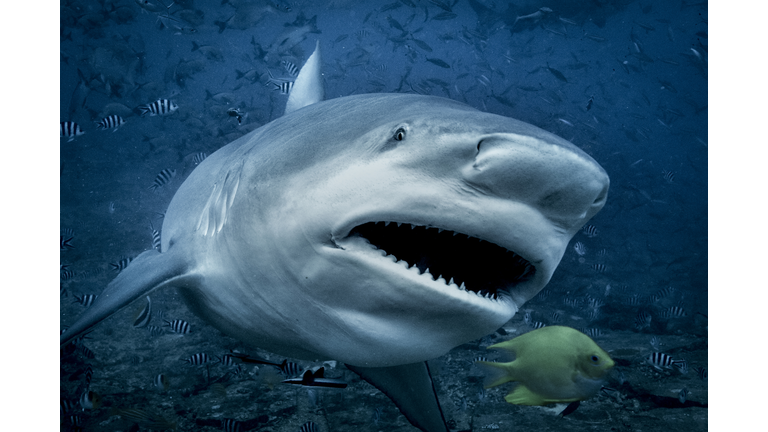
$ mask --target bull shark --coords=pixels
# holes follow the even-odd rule
[[[287,357],[340,361],[389,396],[413,425],[427,432],[448,431],[426,361],[441,356],[454,347],[496,331],[548,283],[574,234],[605,205],[609,184],[607,173],[588,155],[564,139],[521,121],[480,111],[450,99],[412,94],[366,94],[323,100],[319,44],[298,75],[284,115],[219,149],[199,164],[178,189],[167,210],[163,224],[161,250],[144,251],[109,284],[90,307],[60,336],[62,346],[118,311],[155,290],[175,287],[192,311],[223,332],[246,343]]]

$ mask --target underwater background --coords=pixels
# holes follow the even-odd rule
[[[327,99],[355,94],[387,92],[427,94],[455,99],[480,110],[523,120],[571,141],[601,164],[612,180],[607,204],[572,241],[550,283],[498,332],[461,346],[430,363],[445,415],[453,430],[636,430],[706,430],[708,422],[708,10],[707,1],[482,1],[478,0],[312,1],[106,1],[60,2],[60,122],[76,122],[84,133],[60,137],[60,329],[67,327],[130,259],[153,246],[153,232],[161,235],[162,217],[176,189],[202,159],[226,144],[282,115],[293,76],[291,65],[300,68],[320,40]],[[225,430],[225,419],[237,419],[242,430],[296,431],[311,420],[320,431],[415,430],[386,396],[338,364],[326,372],[346,379],[350,386],[343,391],[315,393],[281,384],[274,367],[214,363],[194,367],[183,360],[203,352],[220,358],[231,350],[256,354],[279,363],[284,359],[228,338],[192,314],[172,289],[151,294],[153,315],[147,327],[133,327],[146,302],[139,301],[99,325],[78,347],[63,348],[60,354],[60,430],[114,431],[160,429],[163,420],[181,430]],[[505,387],[482,390],[483,375],[473,363],[479,357],[494,355],[484,348],[535,328],[536,323],[566,325],[587,332],[617,362],[606,388],[566,418],[556,415],[561,409],[517,406],[504,403]],[[140,107],[161,99],[171,100],[179,107],[168,116],[141,116]],[[101,406],[83,410],[79,401],[86,387],[101,397]],[[162,321],[185,320],[192,330],[180,336]],[[662,368],[648,359],[659,351],[675,361]],[[118,115],[125,124],[98,128],[96,122]],[[291,358],[302,368],[319,366]]]

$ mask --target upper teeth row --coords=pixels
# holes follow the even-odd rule
[[[444,231],[444,229],[436,227],[418,225],[410,224],[409,222],[410,229],[414,229],[417,227],[422,227],[426,229],[437,229],[439,234]],[[452,230],[453,236],[461,235],[459,234],[464,235],[468,238],[477,240],[482,242],[483,240],[479,238],[471,236],[467,234],[462,234]],[[393,222],[387,221],[378,221],[380,222],[375,222],[376,226],[378,224],[383,223],[385,227],[390,225]],[[394,222],[398,227],[402,226],[404,224],[401,222]]]
[[[456,284],[452,276],[448,282],[440,275],[435,279],[427,267],[423,273],[415,264],[411,265],[406,261],[397,259],[394,255],[388,254],[384,250],[376,248],[374,245],[370,245],[378,250],[381,255],[394,263],[401,265],[407,270],[415,272],[420,275],[427,275],[432,280],[436,282],[440,282],[446,285],[463,291],[468,293],[472,293],[480,297],[488,299],[496,300],[496,296],[489,292],[482,294],[481,293],[468,290],[464,282],[462,282],[460,286]]]

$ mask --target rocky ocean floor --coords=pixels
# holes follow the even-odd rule
[[[145,304],[140,301],[105,321],[81,342],[86,349],[71,347],[61,350],[61,397],[78,408],[61,416],[61,430],[74,430],[73,421],[86,431],[132,431],[149,429],[118,414],[122,410],[136,409],[155,420],[164,419],[177,430],[224,431],[224,419],[235,419],[241,423],[241,430],[268,431],[296,431],[307,422],[314,422],[320,431],[416,431],[386,396],[340,364],[323,359],[315,362],[291,359],[302,368],[326,366],[326,376],[345,379],[349,385],[346,389],[309,392],[304,388],[281,383],[284,378],[275,367],[264,365],[225,366],[215,361],[232,350],[258,356],[279,363],[285,359],[262,350],[254,349],[222,334],[195,317],[176,298],[176,292],[153,293],[153,325],[164,328],[163,334],[152,336],[147,329],[133,328],[132,323]],[[594,340],[615,359],[616,365],[605,385],[616,391],[605,390],[585,402],[573,413],[565,417],[558,416],[566,404],[543,407],[514,406],[503,400],[513,384],[482,390],[483,374],[473,362],[478,357],[497,358],[497,352],[484,348],[531,330],[523,321],[521,312],[495,334],[458,347],[429,363],[446,419],[453,430],[550,431],[653,431],[657,430],[702,431],[708,427],[708,381],[700,378],[694,369],[707,366],[708,341],[706,335],[682,334],[660,336],[661,350],[674,358],[685,358],[690,370],[684,374],[677,368],[657,370],[644,360],[654,350],[648,342],[652,334],[627,331],[606,331]],[[101,396],[102,402],[98,409],[81,410],[77,402],[85,387],[87,366],[92,369],[90,390]],[[190,323],[191,332],[185,335],[175,334],[162,324],[160,317],[167,320],[184,319]],[[82,310],[82,306],[62,299],[62,318],[68,320]],[[192,366],[184,360],[198,353],[207,353],[213,359],[208,365]],[[153,378],[162,373],[168,378],[167,391],[154,385]],[[677,395],[683,387],[688,390],[687,400],[682,404]]]

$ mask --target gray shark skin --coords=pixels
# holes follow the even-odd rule
[[[480,111],[449,99],[409,94],[365,94],[318,102],[291,112],[225,146],[204,160],[179,187],[165,215],[161,252],[144,251],[108,285],[96,301],[60,338],[63,345],[130,303],[159,288],[176,287],[192,311],[223,332],[242,341],[290,358],[339,360],[361,370],[383,371],[436,358],[461,344],[489,334],[507,322],[523,304],[547,285],[571,238],[606,202],[609,180],[604,170],[589,156],[565,140],[529,124]],[[371,378],[401,407],[410,404],[410,411],[419,411],[419,389],[386,391],[386,378]],[[437,413],[426,421],[407,416],[421,430],[447,430]],[[450,269],[461,267],[470,241],[490,247],[472,250],[471,267],[460,269],[460,282]],[[404,262],[401,257],[415,252],[420,262]],[[426,247],[432,238],[440,240],[440,251]]]

